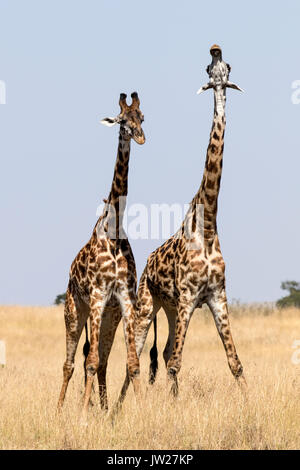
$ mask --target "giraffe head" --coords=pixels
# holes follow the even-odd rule
[[[116,124],[120,124],[120,132],[124,138],[128,140],[132,138],[139,144],[145,144],[145,136],[142,127],[142,123],[144,120],[144,116],[140,109],[140,101],[137,92],[133,92],[131,95],[132,101],[131,105],[129,106],[126,101],[127,95],[123,93],[120,94],[119,104],[121,109],[120,113],[117,117],[113,118],[104,118],[101,123],[110,127]]]
[[[198,94],[208,89],[213,88],[216,92],[225,97],[225,88],[227,87],[235,89],[240,91],[244,91],[235,84],[229,81],[229,76],[231,69],[230,65],[226,63],[222,60],[222,51],[219,45],[214,44],[210,49],[210,53],[212,57],[212,62],[208,66],[206,70],[209,76],[209,82],[198,90],[197,93]]]

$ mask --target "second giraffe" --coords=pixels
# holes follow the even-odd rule
[[[195,308],[200,308],[205,303],[209,306],[225,349],[230,370],[242,389],[246,389],[246,383],[243,373],[243,368],[237,354],[230,329],[225,284],[225,265],[221,252],[217,228],[217,205],[221,179],[225,128],[226,87],[240,89],[236,85],[228,81],[230,66],[223,62],[221,48],[215,44],[210,50],[213,62],[207,69],[210,79],[209,83],[200,89],[199,92],[212,88],[214,93],[214,116],[207,153],[204,173],[200,187],[192,201],[185,219],[178,232],[150,255],[140,281],[138,292],[138,303],[139,313],[135,327],[137,354],[141,354],[151,323],[154,319],[155,336],[154,345],[151,351],[150,383],[154,383],[157,367],[156,328],[156,314],[162,306],[168,319],[169,331],[168,339],[163,354],[172,393],[175,397],[178,392],[177,376],[181,367],[183,347],[189,323]],[[119,398],[119,406],[124,399],[129,382],[128,373]]]

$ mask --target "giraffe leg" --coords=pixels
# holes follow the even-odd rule
[[[148,333],[151,323],[156,315],[158,311],[162,306],[160,301],[156,297],[152,296],[151,292],[148,286],[147,277],[144,271],[139,284],[138,293],[138,314],[135,323],[135,340],[138,357],[141,355]]]
[[[174,345],[175,333],[175,326],[176,318],[177,314],[176,309],[166,308],[164,306],[164,308],[168,321],[169,330],[168,337],[163,353],[163,357],[165,362],[166,367],[171,356]]]
[[[160,307],[159,305],[155,305],[155,307],[150,309],[142,308],[137,319],[136,320],[134,328],[135,328],[135,343],[137,355],[138,359],[139,358],[143,349],[151,323],[153,318],[156,314]],[[113,408],[111,416],[114,421],[115,416],[120,410],[123,402],[126,396],[127,391],[130,383],[130,376],[129,371],[127,366],[126,369],[126,374],[124,382],[120,392],[119,398]]]
[[[152,321],[155,316],[160,308],[160,305],[156,304],[149,309],[144,306],[140,311],[135,323],[135,341],[137,354],[138,358],[141,355],[147,336]],[[119,410],[125,398],[127,390],[129,386],[130,380],[128,369],[126,369],[126,375],[118,400],[115,409]]]
[[[175,308],[172,308],[168,306],[163,305],[163,308],[166,314],[168,321],[169,330],[168,337],[163,353],[163,355],[166,367],[169,359],[170,359],[173,348],[175,335],[175,321],[177,313]],[[154,384],[156,378],[157,360],[156,335],[157,337],[156,326],[156,316],[154,316],[155,332],[154,330],[155,337],[153,346],[150,352],[151,362],[150,366],[149,381],[150,385]],[[154,352],[153,354],[154,347],[156,355],[153,359]]]
[[[72,295],[68,288],[66,299],[64,313],[66,329],[66,360],[63,367],[63,382],[58,403],[58,410],[60,410],[63,404],[65,397],[69,381],[72,376],[74,368],[74,359],[78,344],[85,322],[86,322],[87,312],[75,305],[75,301]]]
[[[116,313],[112,313],[109,309],[105,309],[103,315],[100,332],[99,353],[99,367],[97,371],[99,390],[100,405],[103,410],[107,411],[108,409],[107,393],[106,382],[106,374],[108,358],[111,350],[115,335],[115,333],[121,319],[121,311],[117,311]]]
[[[178,385],[177,376],[180,370],[181,366],[182,358],[182,354],[185,338],[189,323],[191,317],[194,310],[194,304],[183,302],[179,304],[175,321],[175,334],[171,356],[167,363],[167,376],[171,384],[171,392],[175,398],[178,394]]]
[[[95,304],[90,310],[91,328],[90,348],[88,356],[86,362],[86,368],[87,376],[85,389],[84,400],[82,411],[82,415],[81,419],[83,424],[87,424],[87,417],[94,376],[98,369],[99,365],[99,341],[100,329],[102,320],[102,316],[106,301],[103,296],[102,300],[98,300]]]
[[[123,326],[126,345],[127,351],[127,369],[129,377],[132,382],[134,389],[134,391],[137,397],[140,395],[140,376],[139,356],[138,358],[135,342],[135,332],[136,308],[136,298],[135,293],[131,292],[127,290],[123,290],[119,297],[122,312]]]
[[[139,358],[142,352],[147,336],[151,323],[153,318],[159,310],[160,306],[158,306],[149,312],[147,316],[142,319],[138,318],[135,325],[135,340],[137,356]],[[122,404],[125,399],[126,395],[130,382],[130,376],[129,371],[127,366],[126,369],[126,374],[125,378],[118,400],[114,406],[111,415],[113,421],[116,415],[120,411]]]
[[[219,292],[215,292],[209,299],[207,303],[213,315],[217,329],[223,343],[226,354],[229,367],[233,375],[244,392],[247,387],[246,381],[243,372],[243,367],[238,357],[231,333],[229,321],[226,293],[224,289]]]
[[[136,351],[139,358],[143,349],[151,323],[161,306],[156,299],[153,298],[148,287],[146,276],[143,272],[140,282],[138,292],[139,306],[138,313],[136,317],[134,327]],[[130,381],[129,372],[127,367],[126,375],[118,400],[113,411],[113,417],[121,407],[121,406],[125,398]]]

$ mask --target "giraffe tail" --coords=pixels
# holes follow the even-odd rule
[[[152,347],[150,351],[150,360],[149,379],[149,383],[153,385],[155,381],[158,368],[158,360],[157,339],[157,317],[155,316],[153,321],[154,329],[154,342]]]
[[[86,336],[86,340],[84,345],[83,348],[84,362],[83,367],[84,367],[85,385],[86,385],[87,380],[86,363],[87,359],[90,349],[90,343],[88,337],[88,324],[86,321],[85,328]]]

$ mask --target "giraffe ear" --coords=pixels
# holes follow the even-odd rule
[[[107,126],[110,127],[114,126],[117,122],[118,124],[118,118],[114,118],[108,117],[106,118],[105,118],[100,121],[102,124]]]

